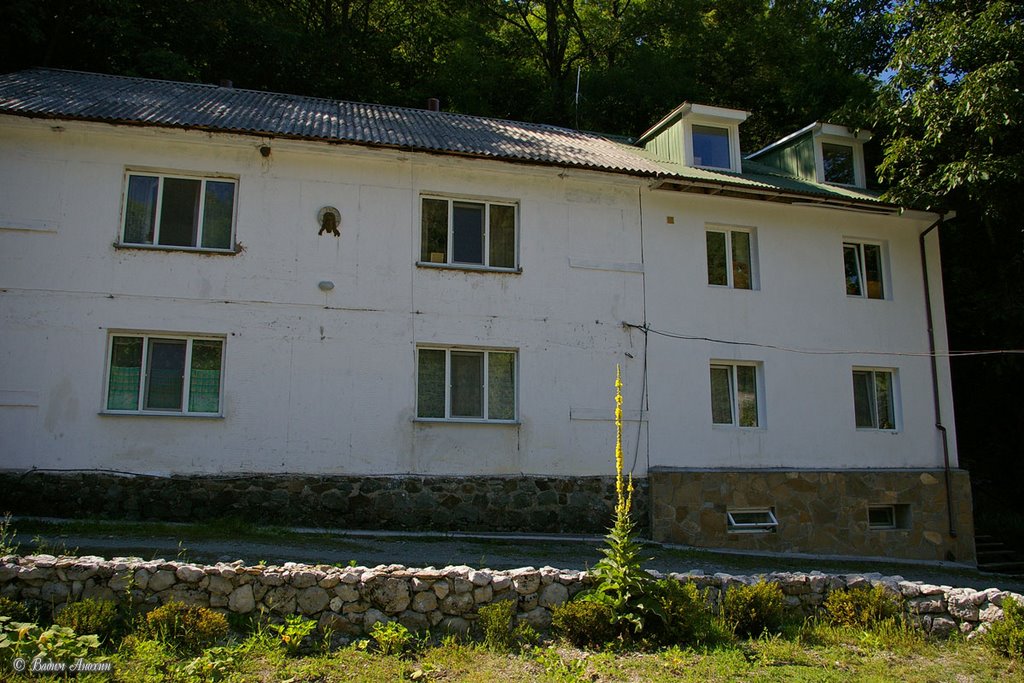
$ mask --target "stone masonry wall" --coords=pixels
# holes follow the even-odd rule
[[[503,600],[516,600],[518,619],[542,630],[551,625],[551,608],[568,600],[589,585],[589,577],[583,572],[528,567],[506,571],[477,570],[466,566],[418,569],[395,565],[371,568],[318,565],[246,566],[240,561],[205,565],[134,558],[62,557],[41,555],[0,557],[0,595],[19,600],[37,600],[59,611],[68,601],[91,598],[113,600],[149,608],[174,600],[240,614],[264,613],[273,618],[296,613],[317,621],[320,630],[348,636],[366,633],[377,622],[398,621],[409,628],[468,632],[480,606]],[[991,588],[984,590],[929,585],[878,574],[832,575],[815,572],[767,574],[762,578],[780,585],[789,605],[809,615],[819,609],[830,591],[879,585],[902,600],[907,616],[930,634],[970,633],[1001,617],[1003,601],[1010,596],[1024,603],[1022,596]],[[711,602],[719,605],[726,591],[737,585],[754,583],[761,578],[692,572],[668,577],[708,589]]]
[[[206,475],[161,477],[140,475],[126,476],[104,472],[51,472],[31,471],[0,471],[0,489],[3,493],[2,511],[21,515],[200,521],[237,516],[256,523],[381,530],[500,531],[565,533],[605,533],[614,513],[614,477],[543,477],[531,476],[481,477],[246,475],[228,476]],[[646,532],[648,514],[647,481],[640,478],[634,498],[635,517]]]
[[[970,480],[966,470],[952,470],[951,479],[953,514],[957,535],[950,536],[944,476],[942,469],[842,470],[717,470],[652,468],[648,475],[652,505],[652,535],[655,541],[705,547],[778,552],[868,556],[965,562],[975,562],[974,534]],[[747,508],[772,508],[779,524],[772,533],[729,532],[726,511]],[[867,510],[870,505],[897,505],[905,512],[894,529],[870,529]]]

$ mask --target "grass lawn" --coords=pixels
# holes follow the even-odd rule
[[[276,634],[265,631],[245,637],[195,657],[175,654],[172,648],[159,641],[130,638],[109,659],[114,665],[113,673],[79,676],[78,681],[291,681],[365,681],[371,683],[406,680],[487,682],[542,681],[903,681],[1024,681],[1024,662],[1002,657],[978,642],[958,638],[931,643],[919,633],[905,630],[861,631],[808,624],[779,635],[725,645],[708,651],[673,647],[650,652],[623,650],[583,651],[554,640],[508,652],[493,651],[476,642],[450,637],[429,645],[415,643],[402,655],[384,655],[356,643],[326,652],[318,642],[311,653],[289,657],[277,642]]]

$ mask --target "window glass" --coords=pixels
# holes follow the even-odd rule
[[[448,217],[448,201],[424,198],[422,204],[421,222],[422,226],[421,251],[421,258],[422,262],[439,263],[447,263]]]
[[[880,245],[871,244],[862,245],[864,256],[864,277],[866,284],[868,298],[877,299],[882,299],[884,295],[883,286],[881,249]]]
[[[826,182],[854,185],[855,181],[854,162],[854,152],[852,146],[827,143],[822,143],[824,171],[824,177]]]
[[[112,341],[110,366],[108,382],[107,410],[137,410],[139,406],[139,391],[142,362],[142,339],[135,337],[114,337]]]
[[[417,416],[427,418],[445,418],[445,351],[434,349],[420,349],[418,355]]]
[[[148,176],[133,176],[129,177],[125,217],[124,242],[135,244],[153,244],[156,219],[156,212],[159,183],[159,178]]]
[[[483,418],[483,352],[451,351],[451,413],[453,417],[470,417]]]
[[[894,429],[895,425],[891,386],[891,373],[887,372],[876,372],[872,373],[875,384],[876,412],[878,420],[877,428],[881,429]]]
[[[731,169],[729,149],[729,129],[717,127],[694,125],[692,129],[693,147],[693,163],[697,166]]]
[[[490,260],[489,265],[493,267],[511,268],[515,267],[515,207],[503,205],[490,205]]]
[[[873,387],[870,372],[862,371],[853,371],[856,427],[875,427]]]
[[[488,352],[488,419],[511,420],[515,418],[515,355],[511,353]]]
[[[221,376],[222,342],[214,340],[195,340],[192,347],[189,394],[189,412],[217,413],[220,409],[219,403]]]
[[[843,250],[846,282],[846,289],[847,295],[856,296],[862,296],[862,284],[861,280],[859,250],[857,245],[851,244],[844,244]]]
[[[711,385],[712,415],[714,424],[733,424],[731,368],[727,366],[713,366],[711,368]]]
[[[708,284],[726,286],[728,282],[726,242],[726,232],[707,231],[706,235],[708,268]]]
[[[737,378],[737,392],[739,419],[739,425],[745,427],[758,427],[758,415],[756,385],[756,367],[740,365],[735,367]]]
[[[730,233],[732,244],[733,287],[740,289],[751,289],[751,261],[750,234],[742,231],[734,231]]]
[[[453,202],[453,262],[469,264],[483,264],[484,220],[484,205],[473,203]]]
[[[198,226],[199,198],[202,182],[198,180],[175,178],[165,178],[163,185],[162,208],[160,220],[159,244],[169,246],[195,246]]]
[[[202,247],[221,249],[229,249],[231,245],[232,220],[234,205],[234,183],[206,180],[206,187],[202,239]]]
[[[182,407],[182,397],[186,350],[186,340],[173,340],[151,339],[148,350],[148,364],[145,409],[181,411]]]

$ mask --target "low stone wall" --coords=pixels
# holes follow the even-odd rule
[[[264,613],[273,618],[298,613],[317,621],[321,630],[347,635],[366,633],[376,622],[397,621],[416,631],[429,628],[458,632],[468,632],[480,606],[503,600],[516,600],[519,619],[542,631],[551,625],[551,608],[568,600],[589,585],[590,578],[583,572],[528,567],[506,571],[477,570],[466,566],[418,569],[395,565],[371,568],[318,565],[246,566],[240,561],[205,565],[134,558],[62,557],[41,555],[0,557],[0,595],[19,600],[37,600],[59,611],[67,602],[89,598],[113,600],[148,607],[176,600],[240,614]],[[780,573],[752,577],[694,572],[668,576],[709,590],[709,599],[717,606],[732,586],[753,583],[762,578],[780,585],[789,605],[809,615],[817,611],[831,591],[879,584],[901,599],[910,618],[930,634],[969,633],[1002,616],[1002,603],[1009,595],[1024,603],[1023,597],[994,588],[983,590],[937,586],[902,580],[899,576]]]
[[[974,563],[975,555],[972,500],[969,474],[963,470],[950,471],[955,536],[950,534],[944,471],[940,469],[853,469],[837,470],[652,468],[648,474],[652,512],[652,536],[655,541],[702,547],[781,552],[884,557]],[[779,525],[770,533],[731,532],[727,525],[727,511],[755,508],[771,508]],[[869,522],[869,506],[894,506],[897,511],[894,528],[872,528]]]
[[[270,524],[382,530],[496,531],[605,534],[614,512],[614,477],[563,477],[507,476],[482,477],[257,475],[127,476],[104,472],[53,472],[0,470],[0,486],[5,498],[3,510],[19,515],[194,521],[233,517]],[[635,481],[634,515],[645,533],[648,516],[647,481]]]

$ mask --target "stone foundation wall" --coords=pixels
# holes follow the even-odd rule
[[[605,534],[614,512],[614,477],[398,477],[316,476],[291,475],[185,476],[158,477],[138,475],[128,476],[100,472],[72,473],[0,471],[0,491],[4,492],[0,512],[10,511],[18,515],[195,521],[232,517],[272,524],[382,530],[496,531]],[[635,516],[646,533],[648,514],[647,481],[636,480]]]
[[[504,571],[476,570],[466,566],[416,569],[395,565],[371,568],[316,565],[246,566],[241,562],[202,565],[135,558],[59,557],[40,555],[0,557],[0,594],[15,600],[37,600],[58,611],[69,601],[91,598],[112,600],[148,608],[174,600],[240,614],[264,613],[272,619],[296,613],[317,621],[320,630],[346,635],[366,634],[377,622],[398,621],[409,628],[468,632],[481,606],[503,600],[516,601],[518,619],[542,630],[551,626],[551,609],[583,590],[591,582],[585,573],[533,567]],[[972,633],[983,624],[1001,618],[1003,601],[1010,596],[1021,602],[1023,597],[993,588],[978,590],[909,582],[897,576],[781,573],[750,577],[695,572],[668,576],[707,589],[712,606],[719,606],[726,592],[736,585],[753,583],[762,578],[780,585],[789,605],[808,615],[817,612],[830,591],[879,585],[901,600],[909,618],[931,634]]]
[[[653,538],[658,541],[705,547],[781,552],[870,556],[974,563],[975,555],[971,491],[968,473],[960,469],[951,471],[952,497],[956,537],[950,535],[943,470],[692,470],[659,468],[649,471]],[[738,532],[727,529],[727,511],[748,508],[771,508],[779,524],[772,532]],[[870,505],[898,505],[898,529],[869,529],[868,509]]]

